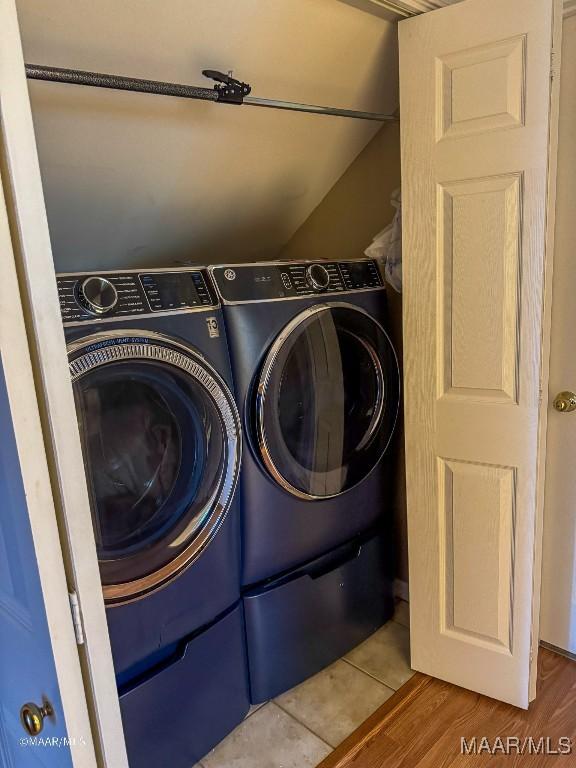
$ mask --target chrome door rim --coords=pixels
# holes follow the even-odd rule
[[[265,466],[272,477],[282,488],[295,497],[305,500],[314,501],[335,498],[348,492],[365,480],[376,469],[382,457],[386,453],[393,435],[399,410],[399,401],[396,410],[389,438],[378,460],[369,472],[356,484],[337,493],[319,496],[305,492],[290,483],[280,472],[271,455],[268,443],[264,421],[264,412],[268,387],[271,374],[279,354],[285,343],[294,331],[311,317],[322,312],[333,309],[346,309],[354,311],[369,319],[384,335],[389,342],[396,364],[396,369],[399,377],[399,368],[396,353],[389,336],[381,324],[364,309],[345,302],[326,302],[309,308],[301,312],[288,323],[278,335],[272,344],[266,356],[261,371],[256,392],[256,428],[259,451]],[[370,355],[378,360],[378,365],[374,367],[378,376],[383,376],[381,363],[376,352],[372,349]],[[383,406],[381,402],[379,409],[379,420],[383,412]],[[379,387],[383,387],[383,381],[379,380]],[[373,433],[376,429],[376,423],[372,428]],[[360,340],[363,344],[368,344],[364,340]]]
[[[171,561],[148,575],[125,583],[102,585],[105,602],[109,604],[121,604],[139,599],[167,585],[196,560],[215,536],[229,511],[238,481],[241,461],[242,444],[241,423],[233,397],[223,379],[201,354],[170,337],[154,332],[145,332],[138,329],[93,334],[70,343],[67,347],[72,385],[89,372],[108,363],[133,360],[150,360],[172,365],[184,371],[199,383],[212,400],[221,418],[228,450],[228,458],[218,489],[211,501],[211,510],[206,524],[185,549]],[[79,354],[83,349],[88,350],[83,354]],[[71,355],[79,355],[71,360]]]

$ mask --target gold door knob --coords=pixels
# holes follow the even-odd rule
[[[576,393],[569,391],[562,391],[554,398],[553,405],[556,410],[562,413],[567,413],[576,410]]]
[[[32,736],[38,735],[42,732],[44,725],[44,718],[54,715],[53,709],[49,701],[44,700],[41,707],[32,702],[28,702],[21,707],[20,714],[20,720],[26,732]]]

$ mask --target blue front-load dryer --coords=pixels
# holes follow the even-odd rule
[[[92,513],[94,531],[126,740],[131,768],[191,767],[245,717],[249,704],[242,605],[240,601],[240,551],[239,508],[236,491],[241,459],[241,426],[231,390],[232,380],[220,306],[204,269],[165,269],[58,275],[58,286]]]
[[[391,485],[387,453],[399,408],[399,373],[396,355],[387,333],[386,294],[376,263],[367,259],[349,262],[278,262],[214,267],[210,270],[223,307],[239,409],[247,442],[241,475],[243,558],[242,576],[252,700],[253,704],[276,695],[337,658],[378,628],[392,614]]]

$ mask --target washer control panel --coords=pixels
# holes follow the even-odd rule
[[[117,318],[150,314],[161,312],[184,311],[205,306],[209,307],[218,305],[205,270],[171,271],[134,272],[67,274],[56,276],[62,317],[64,323],[101,320],[106,317]]]
[[[381,288],[383,283],[375,260],[360,260],[345,262],[322,262],[264,263],[256,265],[237,265],[229,267],[214,267],[211,272],[217,288],[224,301],[233,302],[259,301],[344,292],[354,290]]]

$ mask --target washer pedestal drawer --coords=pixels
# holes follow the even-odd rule
[[[153,675],[136,683],[128,690],[120,694],[120,702],[128,753],[130,768],[158,768],[163,765],[172,768],[190,768],[242,721],[249,708],[245,655],[244,632],[241,606],[238,606],[222,619],[188,642],[177,659],[167,663]]]
[[[387,553],[389,549],[380,535],[361,542],[357,540],[338,548],[280,579],[245,594],[244,600],[251,696],[252,704],[268,700],[299,683],[339,658],[369,636],[393,615],[393,585],[391,575],[391,560]]]

